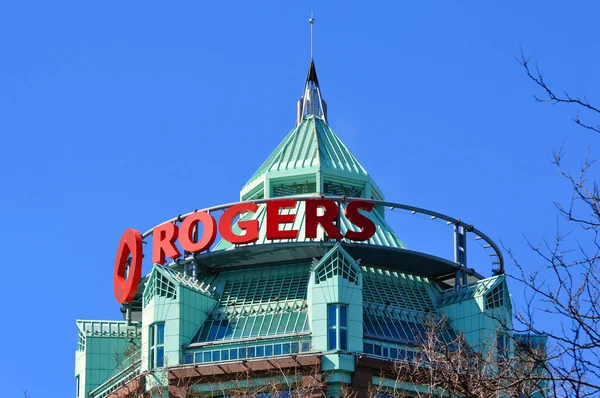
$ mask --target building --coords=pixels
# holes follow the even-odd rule
[[[314,63],[311,61],[303,94],[298,103],[296,125],[241,189],[239,201],[257,203],[256,211],[243,212],[230,231],[235,235],[248,234],[248,222],[258,221],[258,232],[250,243],[234,243],[224,239],[208,245],[208,249],[195,253],[181,249],[169,265],[154,264],[150,273],[141,279],[133,299],[122,305],[123,321],[76,321],[79,335],[75,371],[78,397],[188,396],[193,393],[224,397],[245,389],[267,396],[272,385],[285,390],[304,389],[314,395],[340,396],[349,388],[363,397],[375,386],[398,387],[398,382],[387,375],[395,359],[410,360],[418,354],[418,342],[426,337],[425,319],[447,319],[440,338],[450,342],[463,334],[472,348],[498,356],[513,349],[505,330],[511,328],[511,304],[500,251],[488,237],[473,226],[430,210],[385,201],[383,191],[328,125],[326,104],[322,97]],[[444,220],[454,229],[454,259],[446,259],[407,249],[385,219],[391,211],[406,211]],[[481,241],[495,267],[488,278],[467,266],[467,237]],[[281,226],[293,237],[271,239],[269,218],[282,217],[274,228]],[[324,199],[335,206],[335,217],[326,218],[327,208],[315,209],[313,199]],[[375,205],[352,216],[349,204],[358,200]],[[274,198],[292,200],[274,213],[267,208]],[[208,215],[222,216],[231,205],[207,208]],[[365,222],[360,217],[368,218],[368,239],[354,235]],[[410,392],[421,387],[404,381],[399,388]],[[169,225],[182,225],[185,216],[169,220]],[[153,230],[141,235],[146,242],[153,239]],[[195,228],[190,239],[197,242],[199,228]]]

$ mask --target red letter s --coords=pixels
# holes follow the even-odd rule
[[[361,229],[361,231],[354,231],[348,230],[345,235],[345,238],[356,241],[365,241],[370,239],[376,232],[376,227],[372,220],[359,212],[360,209],[370,213],[374,206],[372,203],[359,200],[354,200],[347,204],[344,215],[353,224]]]

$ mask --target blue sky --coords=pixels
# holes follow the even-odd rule
[[[569,200],[570,190],[551,164],[552,149],[565,143],[568,167],[575,172],[589,146],[592,157],[598,157],[598,137],[572,124],[575,109],[536,103],[531,96],[538,91],[515,60],[521,47],[538,62],[549,84],[599,103],[600,84],[597,72],[600,59],[596,25],[600,8],[596,2],[381,2],[372,7],[360,2],[84,2],[22,2],[0,4],[0,176],[2,181],[0,246],[5,254],[3,326],[0,331],[5,351],[0,373],[4,395],[17,398],[26,388],[32,397],[74,397],[74,355],[77,339],[75,319],[116,319],[121,315],[112,291],[112,269],[116,247],[124,228],[145,230],[182,212],[237,200],[240,188],[294,124],[296,101],[301,94],[309,60],[308,16],[315,10],[315,60],[332,127],[377,182],[389,200],[430,208],[465,220],[513,250],[533,270],[538,260],[526,249],[525,236],[534,240],[555,234],[557,216],[553,202]],[[411,248],[425,249],[451,245],[450,236],[440,244],[402,225],[396,230]],[[469,264],[489,276],[489,265]],[[516,304],[522,303],[518,289],[512,290]]]

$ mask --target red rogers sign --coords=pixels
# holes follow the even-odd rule
[[[217,221],[208,212],[198,211],[187,216],[179,226],[171,222],[161,224],[153,229],[152,262],[158,264],[164,264],[167,257],[174,259],[181,257],[181,252],[177,246],[176,241],[185,252],[199,253],[210,248],[217,236]],[[360,231],[347,230],[344,236],[336,225],[336,221],[340,215],[338,204],[334,200],[318,199],[304,199],[305,205],[304,236],[308,239],[316,239],[319,224],[328,238],[335,239],[345,238],[354,241],[366,241],[376,233],[376,227],[372,220],[359,211],[371,212],[374,205],[368,201],[354,200],[347,202],[343,216]],[[117,302],[128,303],[134,298],[141,277],[143,252],[141,232],[134,229],[127,229],[122,236],[117,251],[114,267],[114,291]],[[241,235],[232,230],[233,221],[242,213],[257,213],[259,205],[251,202],[243,202],[232,206],[225,210],[218,221],[218,231],[223,239],[233,244],[248,244],[258,240],[260,228],[259,220],[238,220],[237,225],[241,230]],[[293,224],[298,214],[281,214],[280,210],[290,210],[296,208],[298,201],[290,198],[266,201],[266,236],[267,240],[297,239],[300,231],[291,229],[285,230],[280,229],[282,224]],[[202,236],[195,237],[199,223],[203,226]]]

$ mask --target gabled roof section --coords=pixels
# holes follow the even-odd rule
[[[508,291],[505,275],[499,275],[488,278],[462,286],[457,289],[452,289],[445,292],[439,297],[438,304],[440,306],[450,305],[486,295],[485,296],[485,308],[490,309],[505,306],[512,308]]]
[[[216,292],[210,285],[198,282],[191,277],[189,277],[182,273],[161,265],[155,264],[146,284],[146,287],[143,294],[143,305],[146,306],[154,296],[161,296],[166,298],[177,299],[177,286],[182,286],[211,298],[216,299]]]
[[[354,259],[343,249],[339,243],[336,243],[332,249],[331,249],[319,260],[314,260],[314,280],[315,284],[319,284],[320,282],[324,282],[334,276],[339,276],[345,279],[350,283],[354,283],[355,285],[359,285],[361,270]]]

